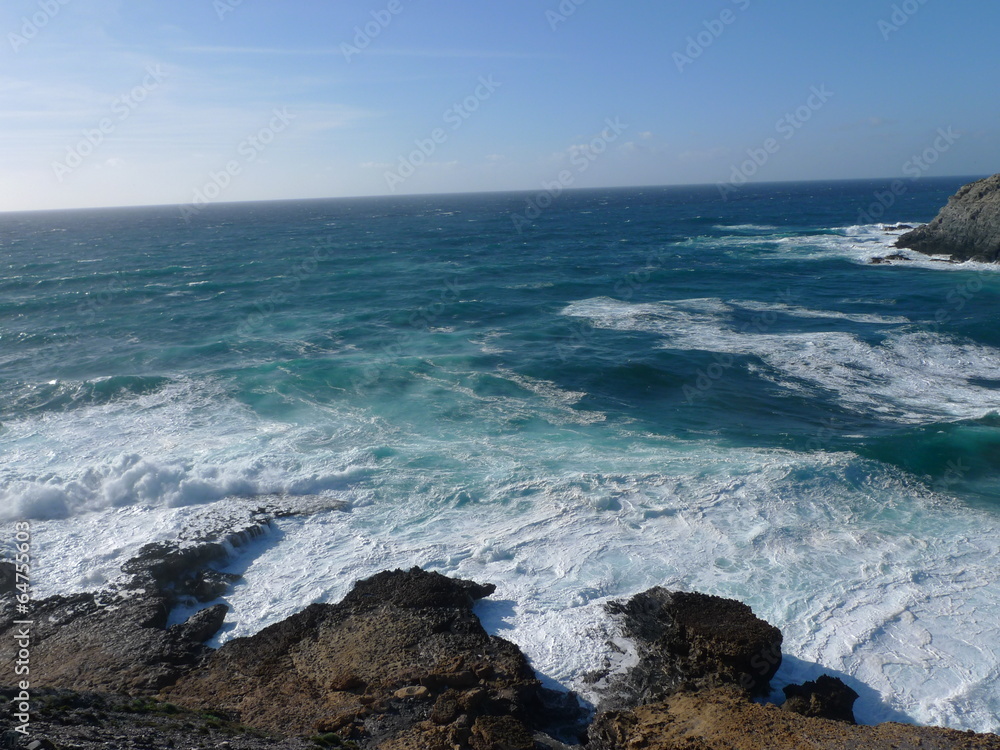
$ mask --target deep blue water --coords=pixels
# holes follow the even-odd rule
[[[911,718],[996,730],[998,588],[990,562],[1000,521],[1000,274],[989,268],[930,261],[871,265],[870,258],[893,252],[886,228],[859,219],[890,181],[750,185],[726,202],[714,186],[566,192],[526,226],[520,221],[533,194],[404,197],[209,206],[187,221],[176,207],[0,214],[0,513],[8,521],[31,519],[51,538],[48,591],[100,585],[135,546],[252,498],[279,496],[291,504],[333,500],[350,508],[292,522],[248,572],[248,581],[283,578],[267,596],[248,588],[233,597],[232,634],[250,633],[303,602],[334,597],[355,577],[391,564],[417,564],[504,583],[523,610],[505,623],[521,643],[545,643],[557,613],[573,607],[592,616],[601,600],[662,582],[743,597],[777,623],[808,657],[872,685]],[[879,220],[886,223],[928,221],[967,178],[917,180]],[[582,667],[570,655],[544,647],[532,656],[556,680],[572,686]],[[102,557],[82,538],[97,533],[111,551]],[[943,603],[978,615],[957,624]],[[936,649],[917,648],[926,631]]]

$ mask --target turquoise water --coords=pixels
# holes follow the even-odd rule
[[[246,578],[233,592],[226,638],[251,633],[310,602],[341,597],[354,579],[389,566],[417,564],[501,585],[482,614],[493,630],[521,644],[547,679],[587,692],[581,676],[598,662],[608,630],[600,604],[658,583],[740,597],[786,632],[786,650],[803,660],[783,672],[790,680],[822,665],[872,688],[861,717],[899,716],[965,728],[1000,730],[1000,589],[994,573],[1000,526],[1000,331],[1000,276],[992,268],[932,261],[870,265],[896,239],[884,226],[859,223],[886,184],[871,181],[752,186],[725,202],[714,187],[579,191],[562,195],[525,228],[525,194],[413,197],[208,206],[187,222],[176,207],[0,215],[0,518],[34,522],[40,594],[99,587],[143,543],[233,519],[267,499],[314,512],[279,521],[271,537],[232,563]],[[916,181],[880,221],[926,222],[966,179]]]

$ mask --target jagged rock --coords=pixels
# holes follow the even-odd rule
[[[39,747],[54,747],[60,750],[186,750],[190,748],[216,748],[220,750],[317,750],[321,746],[305,738],[280,738],[236,725],[215,712],[189,712],[169,704],[117,695],[59,690],[38,689],[32,691],[31,725],[28,737],[13,731],[0,735],[0,748],[30,750],[37,741]],[[0,688],[0,723],[5,727],[16,725],[11,709],[14,692]]]
[[[228,607],[220,604],[198,612],[183,623],[167,628],[170,613],[179,602],[206,601],[218,597],[220,573],[205,566],[226,557],[232,549],[265,533],[269,520],[265,518],[237,532],[186,544],[149,544],[121,568],[129,577],[117,587],[104,592],[52,597],[32,603],[29,615],[18,614],[13,597],[0,600],[0,659],[13,663],[18,646],[11,636],[17,631],[16,620],[31,619],[31,684],[42,687],[111,692],[132,695],[151,694],[170,684],[211,652],[203,643],[220,629]]]
[[[855,724],[853,705],[859,696],[855,691],[837,678],[822,674],[816,681],[807,682],[801,685],[790,685],[783,688],[786,700],[781,708],[808,717],[815,717]]]
[[[881,264],[888,263],[892,261],[906,261],[911,260],[907,256],[897,253],[886,256],[882,256],[874,257],[870,260],[870,264]]]
[[[1000,173],[991,177],[964,186],[952,197],[934,220],[903,235],[897,240],[896,247],[912,249],[922,253],[951,255],[953,260],[972,260],[988,262],[1000,262]]]
[[[232,640],[162,694],[168,700],[197,710],[213,708],[231,712],[247,725],[287,733],[333,732],[364,747],[400,748],[505,747],[533,747],[532,734],[537,728],[543,691],[524,657],[514,644],[487,634],[472,611],[474,601],[493,592],[494,588],[415,569],[381,573],[358,584],[338,605],[317,604],[250,637]]]
[[[736,685],[751,695],[766,695],[769,691],[769,681],[780,665],[782,636],[779,630],[755,616],[749,607],[737,601],[696,593],[673,592],[657,587],[635,596],[626,602],[612,602],[607,609],[620,619],[624,634],[634,641],[640,662],[622,678],[612,684],[610,692],[601,705],[602,710],[629,708],[660,699],[683,686],[702,688],[729,684]]]
[[[587,750],[734,750],[778,750],[807,748],[819,750],[1000,750],[1000,737],[945,729],[889,723],[873,726],[858,726],[824,719],[807,717],[769,705],[761,705],[749,701],[743,691],[733,687],[722,687],[696,692],[677,692],[665,700],[624,712],[610,712],[599,716],[589,730]]]
[[[16,593],[16,570],[15,563],[7,560],[0,560],[0,597],[4,597]]]

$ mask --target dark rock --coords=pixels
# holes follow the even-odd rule
[[[801,685],[790,685],[783,688],[786,700],[781,708],[805,716],[822,718],[854,724],[855,719],[852,707],[859,696],[855,691],[837,678],[822,674],[816,681],[807,682]]]
[[[879,264],[888,263],[892,261],[909,261],[911,259],[904,255],[897,253],[882,257],[875,257],[870,260],[870,264]]]
[[[198,612],[183,623],[167,628],[170,613],[177,604],[218,597],[220,573],[205,566],[229,556],[232,549],[264,534],[270,522],[265,518],[240,531],[186,544],[149,544],[121,568],[129,577],[118,587],[104,592],[52,597],[31,603],[32,685],[86,691],[103,691],[133,695],[151,694],[170,684],[211,652],[203,643],[219,631],[226,614],[227,606],[220,604]],[[12,597],[0,598],[0,659],[13,661],[17,645],[10,636],[16,628],[13,621],[25,618],[17,613]]]
[[[769,705],[761,705],[748,700],[745,692],[734,687],[722,687],[694,692],[680,691],[662,701],[642,706],[628,712],[610,712],[599,716],[589,730],[587,750],[770,750],[794,750],[809,748],[828,750],[959,750],[1000,750],[1000,737],[938,728],[887,723],[876,726],[860,726],[804,716]]]
[[[541,726],[542,689],[523,655],[513,644],[487,634],[472,611],[474,601],[492,592],[495,588],[416,569],[384,572],[358,583],[339,605],[317,604],[250,637],[230,641],[162,694],[171,701],[198,711],[210,708],[232,711],[244,723],[265,730],[297,734],[323,729],[367,747],[522,747]]]
[[[702,688],[720,685],[736,685],[751,695],[766,695],[769,691],[769,681],[780,665],[782,636],[779,630],[755,616],[749,607],[737,601],[696,593],[674,592],[656,587],[625,602],[615,602],[607,606],[609,611],[620,618],[624,634],[635,642],[640,663],[611,686],[610,694],[602,703],[601,710],[629,708],[660,699],[684,686]]]
[[[171,704],[117,695],[59,690],[33,689],[30,731],[28,739],[16,731],[0,735],[0,748],[26,750],[39,741],[38,747],[54,747],[60,750],[124,750],[128,748],[157,750],[171,748],[227,748],[231,750],[317,750],[318,745],[304,738],[279,738],[232,723],[216,712],[189,712]],[[4,727],[16,725],[10,708],[15,691],[0,688],[0,722]]]
[[[896,243],[897,247],[912,249],[922,253],[951,255],[952,259],[960,261],[973,260],[987,262],[1000,262],[1000,174],[964,186],[953,196],[934,220],[901,236]]]
[[[13,562],[6,560],[0,560],[0,598],[6,597],[16,592],[16,568]]]
[[[203,643],[211,638],[221,629],[229,608],[223,604],[218,604],[201,610],[190,617],[184,622],[174,626],[170,629],[173,636],[179,640],[194,643]]]

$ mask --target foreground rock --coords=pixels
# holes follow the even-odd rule
[[[582,731],[580,710],[572,697],[543,690],[523,655],[515,645],[486,633],[472,610],[475,601],[494,592],[494,587],[414,569],[385,572],[362,581],[338,605],[316,604],[252,637],[233,640],[214,652],[203,644],[220,626],[226,607],[209,606],[185,622],[166,628],[171,609],[180,603],[210,602],[226,589],[230,579],[211,568],[236,546],[267,532],[269,517],[238,532],[185,545],[152,545],[123,567],[129,577],[105,593],[52,598],[32,605],[31,737],[0,729],[0,748],[87,750],[99,748],[285,748],[322,747],[379,750],[568,750],[551,735],[559,728],[564,739]],[[787,701],[781,708],[753,702],[766,694],[781,659],[781,633],[738,601],[656,588],[608,607],[634,645],[638,663],[613,681],[587,734],[588,750],[783,750],[787,748],[899,748],[1000,750],[1000,737],[891,724],[872,727],[853,726],[854,691],[830,676],[786,689]],[[0,592],[0,655],[12,662],[14,599]],[[13,709],[23,700],[13,688],[0,688],[0,718],[9,728],[21,720]]]
[[[221,604],[201,610],[186,622],[167,627],[170,614],[177,604],[215,599],[229,586],[230,578],[212,569],[209,564],[225,559],[233,549],[266,533],[270,522],[265,518],[243,529],[185,545],[152,543],[122,568],[129,577],[106,592],[53,597],[31,604],[31,681],[33,685],[82,691],[102,691],[132,695],[149,695],[170,684],[211,652],[203,643],[215,635],[222,624],[228,608]],[[0,602],[0,662],[14,664],[18,648],[15,622],[27,617],[18,613],[12,596],[6,595]]]
[[[745,750],[975,750],[997,750],[1000,746],[1000,737],[940,729],[889,723],[873,726],[857,726],[820,718],[809,718],[769,705],[761,705],[748,701],[743,691],[735,687],[725,687],[697,692],[680,692],[663,701],[642,706],[626,714],[600,716],[591,729],[588,750]]]
[[[624,635],[635,643],[639,663],[611,686],[611,693],[601,706],[603,710],[641,705],[664,697],[680,688],[701,689],[723,685],[737,685],[750,695],[759,696],[769,693],[769,681],[780,665],[782,636],[779,630],[755,616],[747,605],[732,600],[696,593],[674,592],[655,587],[624,602],[608,604],[608,611],[619,619]]]
[[[1000,174],[964,186],[953,196],[933,221],[904,234],[896,242],[897,247],[911,249],[930,255],[950,255],[953,260],[966,261],[1000,262]]]
[[[855,725],[852,707],[858,695],[840,680],[824,675],[814,682],[785,688],[786,704],[781,707],[754,703],[752,695],[766,695],[781,660],[781,634],[739,602],[698,594],[685,594],[656,588],[608,608],[620,619],[623,632],[635,641],[640,661],[617,686],[617,694],[610,697],[601,711],[588,730],[587,750],[857,750],[955,750],[1000,750],[1000,737],[898,724],[884,724],[874,727]]]
[[[203,665],[163,693],[170,701],[197,710],[220,709],[257,728],[292,734],[331,733],[366,747],[435,750],[502,748],[532,750],[542,718],[544,695],[525,657],[514,644],[487,634],[472,611],[473,601],[493,593],[493,586],[452,579],[417,569],[387,572],[359,582],[339,605],[316,604],[252,637],[231,641],[214,653]]]
[[[853,706],[858,697],[858,693],[846,685],[840,680],[827,675],[823,675],[816,680],[799,685],[790,685],[783,688],[786,700],[781,708],[804,716],[822,718],[854,724]]]
[[[158,750],[162,748],[222,748],[226,750],[318,750],[322,738],[284,738],[239,725],[218,712],[190,712],[166,703],[117,695],[59,690],[37,690],[33,692],[30,737],[9,729],[19,724],[11,709],[15,691],[0,689],[0,748],[25,748],[29,750]]]

